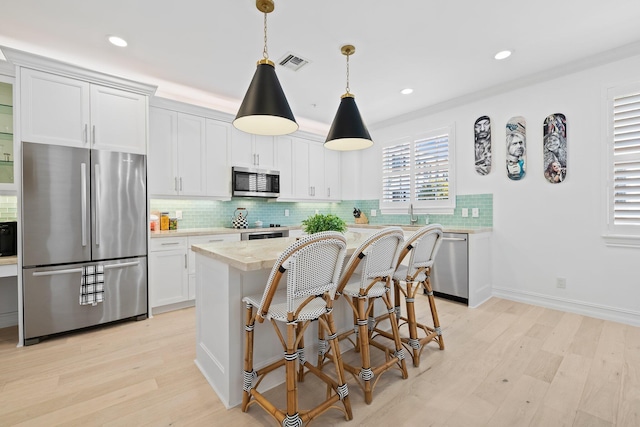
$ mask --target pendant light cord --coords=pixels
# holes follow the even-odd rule
[[[348,94],[350,93],[349,76],[349,54],[347,54],[346,57],[347,64],[346,69],[346,93]]]
[[[263,57],[265,60],[268,59],[267,39],[267,15],[268,15],[265,11],[264,16],[264,40]]]

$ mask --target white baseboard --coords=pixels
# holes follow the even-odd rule
[[[16,311],[17,312],[1,313],[0,316],[0,328],[4,328],[13,326],[18,325],[18,312]]]
[[[588,303],[581,301],[540,294],[532,292],[503,288],[494,286],[492,295],[501,298],[568,312],[574,313],[596,318],[618,322],[634,326],[640,326],[640,311],[635,311],[622,309],[598,304]]]

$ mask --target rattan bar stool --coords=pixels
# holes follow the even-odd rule
[[[406,241],[398,259],[398,267],[393,276],[394,288],[394,297],[396,316],[401,330],[405,325],[408,330],[408,337],[405,335],[401,337],[403,344],[412,356],[414,366],[418,367],[420,363],[420,357],[425,345],[432,341],[438,343],[440,350],[444,350],[444,343],[430,279],[430,275],[432,267],[442,241],[443,232],[441,224],[434,224],[423,227],[417,231]],[[414,300],[418,289],[424,289],[428,299],[433,323],[433,327],[417,322]],[[401,315],[401,300],[400,293],[405,297],[406,316]],[[405,265],[401,264],[408,254],[410,259]]]
[[[242,298],[246,305],[245,354],[242,409],[245,413],[253,403],[257,403],[283,426],[301,426],[332,407],[343,411],[347,420],[352,420],[352,411],[332,312],[334,295],[346,252],[346,240],[343,234],[334,232],[321,232],[304,237],[289,246],[280,256],[272,270],[263,294]],[[335,367],[335,379],[304,360],[303,335],[310,323],[317,320],[318,328],[329,336],[331,360]],[[253,366],[254,334],[261,328],[255,328],[255,321],[262,323],[266,319],[271,322],[284,350],[284,358],[255,371]],[[298,409],[298,382],[304,378],[305,370],[314,374],[327,385],[325,400],[313,408],[304,410]],[[285,409],[276,408],[257,388],[264,377],[281,366],[285,367],[286,392],[287,396]],[[279,282],[286,272],[286,289],[278,289]],[[284,336],[278,324],[285,324]]]
[[[371,404],[373,390],[383,372],[398,367],[404,380],[408,376],[406,367],[404,349],[401,342],[396,318],[392,315],[385,316],[390,322],[391,348],[387,339],[383,344],[377,341],[374,331],[377,327],[374,315],[374,302],[379,299],[385,304],[387,313],[394,314],[394,310],[390,295],[392,276],[396,269],[397,259],[404,240],[402,229],[398,227],[388,227],[370,236],[353,254],[345,267],[336,293],[341,294],[351,307],[354,315],[354,329],[340,334],[339,339],[348,339],[361,354],[361,366],[354,366],[344,362],[344,369],[354,377],[363,391],[366,403]],[[385,362],[376,367],[372,367],[370,348],[376,348],[384,352]],[[317,366],[322,367],[328,353],[320,352]],[[355,342],[349,337],[353,334],[357,335]],[[320,334],[321,345],[324,337]]]

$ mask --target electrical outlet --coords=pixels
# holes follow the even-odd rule
[[[462,208],[462,217],[468,217],[469,215],[468,208]]]
[[[376,209],[372,209],[370,212],[370,216],[375,217],[377,216],[377,212]]]
[[[285,217],[289,217],[289,210],[287,209],[284,210],[284,215]]]
[[[183,218],[182,213],[182,211],[180,210],[176,210],[176,219],[181,219]]]
[[[562,278],[558,277],[556,280],[556,282],[557,288],[564,289],[566,288],[566,278]]]
[[[479,208],[472,208],[472,217],[476,218],[479,217]]]

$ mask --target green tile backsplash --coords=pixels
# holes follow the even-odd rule
[[[0,196],[0,221],[17,221],[17,196]]]
[[[176,210],[181,210],[183,217],[179,222],[179,228],[230,227],[236,208],[241,207],[247,208],[249,225],[253,227],[254,221],[261,220],[265,227],[272,223],[284,226],[300,225],[301,221],[316,212],[337,214],[348,223],[354,223],[353,208],[357,207],[366,214],[371,224],[409,224],[408,215],[380,215],[378,200],[357,200],[328,203],[277,202],[264,199],[234,198],[230,201],[224,202],[208,200],[199,200],[151,199],[151,210],[169,212],[170,216],[175,216]],[[439,214],[428,215],[430,223],[438,223],[448,227],[493,227],[493,194],[479,194],[457,196],[455,213],[449,215]],[[427,215],[418,215],[418,224],[425,224]],[[479,208],[479,218],[472,218],[472,208]],[[469,208],[469,217],[462,217],[462,208]],[[376,210],[378,215],[374,218],[370,214],[372,209]],[[285,210],[289,210],[289,216],[285,217]]]

